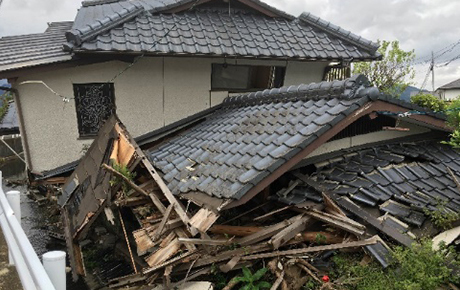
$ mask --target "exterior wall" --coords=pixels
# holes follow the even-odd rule
[[[118,115],[133,136],[138,136],[218,104],[229,94],[224,91],[211,91],[211,75],[212,63],[223,63],[224,59],[203,58],[147,57],[142,59],[134,66],[114,80],[116,109]],[[64,104],[62,99],[51,93],[45,86],[38,84],[18,84],[24,81],[41,80],[60,94],[73,99],[73,83],[82,83],[105,82],[126,67],[127,63],[116,61],[108,62],[74,67],[21,76],[13,85],[18,90],[23,121],[22,127],[27,138],[26,151],[28,148],[30,158],[28,162],[31,170],[38,172],[49,170],[76,160],[81,156],[83,146],[92,142],[93,138],[79,139],[76,111],[74,99]],[[301,63],[281,61],[253,60],[227,60],[228,64],[271,65],[286,66],[285,85],[315,82],[321,81],[326,63]]]
[[[458,89],[448,89],[450,90],[439,89],[437,92],[441,100],[451,100],[456,99],[460,97],[460,88]]]

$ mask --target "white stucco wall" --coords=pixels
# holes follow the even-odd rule
[[[137,64],[117,78],[114,82],[117,114],[134,137],[146,133],[220,103],[229,93],[224,91],[211,91],[211,73],[212,63],[223,63],[224,59],[159,57],[153,58],[146,58],[140,60]],[[24,75],[12,85],[18,89],[24,122],[23,126],[27,137],[27,145],[31,158],[28,162],[31,169],[38,172],[52,169],[80,158],[84,144],[90,144],[93,139],[79,139],[77,120],[74,99],[64,105],[61,99],[39,84],[17,85],[26,80],[42,80],[60,94],[73,99],[73,83],[106,82],[127,66],[125,62],[115,61],[58,69],[53,71]],[[251,60],[225,60],[230,64],[261,65],[272,65],[287,66],[285,85],[315,82],[321,81],[326,63],[301,63],[281,61]]]
[[[452,100],[456,99],[460,97],[460,89],[453,89],[445,90],[441,89],[437,91],[438,94],[442,100]]]

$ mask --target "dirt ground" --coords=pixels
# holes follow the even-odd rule
[[[8,265],[8,250],[6,242],[0,228],[0,290],[16,290],[23,289],[18,275],[15,267]]]

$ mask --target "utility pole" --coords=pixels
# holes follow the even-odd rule
[[[434,94],[435,89],[434,78],[434,52],[432,51],[431,69],[432,75],[432,93]]]

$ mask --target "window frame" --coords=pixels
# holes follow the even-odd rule
[[[269,89],[276,87],[281,87],[284,83],[286,75],[286,66],[255,65],[244,65],[220,63],[212,63],[211,72],[211,91],[227,91],[231,93],[258,91],[260,90]],[[224,87],[214,86],[215,78],[216,78],[215,71],[215,67],[220,66],[224,68],[231,67],[249,68],[248,84],[248,88],[240,88]],[[254,72],[260,69],[271,69],[269,77],[266,81],[268,85],[265,87],[257,87],[252,84],[256,83],[254,76]],[[276,78],[281,76],[281,81],[277,80],[282,84],[278,86],[274,86],[277,81]]]
[[[78,139],[94,139],[98,134],[99,130],[102,125],[112,114],[116,113],[117,107],[116,108],[115,90],[114,83],[107,82],[101,83],[73,83],[74,96],[75,102],[75,108],[77,120],[77,124],[79,137]],[[79,110],[81,105],[82,100],[79,98],[84,94],[80,94],[85,86],[84,90],[88,90],[88,87],[92,86],[109,86],[102,89],[104,94],[104,90],[107,90],[108,95],[102,97],[109,98],[112,106],[108,112],[103,113],[99,112],[100,114],[104,114],[107,116],[97,117],[97,119],[102,119],[97,130],[93,132],[89,132],[85,129],[81,110]]]

